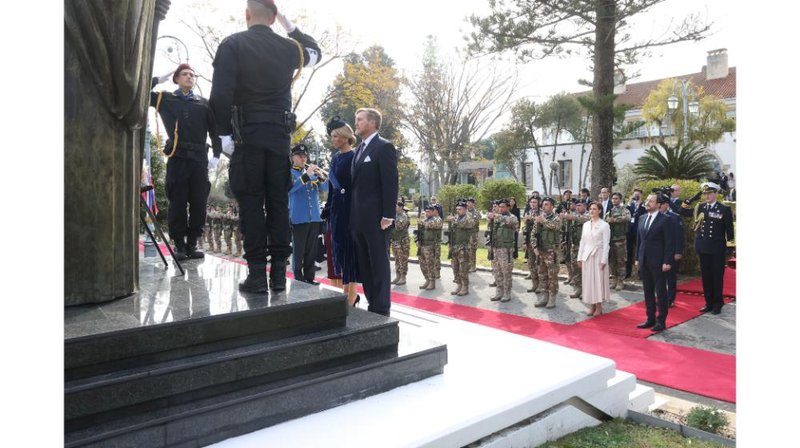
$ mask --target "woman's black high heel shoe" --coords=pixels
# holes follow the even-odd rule
[[[352,306],[355,307],[359,304],[361,296],[357,294],[357,296]]]

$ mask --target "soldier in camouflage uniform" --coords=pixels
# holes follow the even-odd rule
[[[538,267],[538,258],[534,253],[534,239],[538,237],[535,233],[535,224],[534,220],[541,212],[539,208],[539,199],[535,197],[531,197],[529,201],[529,208],[523,217],[524,223],[524,232],[525,254],[529,271],[529,276],[532,282],[532,287],[527,290],[527,292],[535,292],[538,288],[539,284]]]
[[[434,247],[434,254],[433,259],[435,266],[435,278],[440,280],[441,266],[441,257],[442,235],[441,227],[438,231],[434,232],[437,241]],[[442,205],[435,204],[434,211],[435,209],[434,215],[442,221],[442,216],[439,215],[439,211]]]
[[[393,284],[400,285],[406,284],[406,278],[408,267],[408,260],[410,248],[410,241],[408,231],[410,222],[407,213],[403,207],[405,203],[398,201],[396,205],[396,217],[392,227],[390,239],[391,251],[395,258],[395,263],[396,277],[392,282]]]
[[[539,235],[534,241],[534,254],[539,257],[539,289],[535,292],[542,293],[535,305],[537,307],[545,306],[549,308],[554,308],[559,286],[558,281],[558,273],[559,269],[558,256],[561,240],[561,218],[554,211],[555,203],[554,199],[547,197],[542,200],[542,214],[535,218],[535,232]]]
[[[220,211],[216,211],[212,217],[212,223],[214,243],[216,248],[215,252],[222,253],[222,242],[221,242],[223,231],[223,213]]]
[[[556,212],[562,220],[561,236],[562,235],[561,249],[559,253],[561,262],[563,261],[567,269],[567,278],[563,284],[572,284],[573,272],[570,254],[571,256],[571,245],[569,240],[571,221],[564,219],[566,215],[572,213],[573,207],[572,191],[569,189],[565,189],[562,194],[562,200],[556,207]]]
[[[476,223],[474,227],[473,232],[470,237],[469,260],[469,267],[468,271],[472,273],[476,272],[476,257],[479,239],[479,231],[481,216],[475,207],[476,202],[475,198],[469,198],[467,201],[467,213],[474,219]]]
[[[232,255],[232,239],[234,230],[233,207],[232,205],[229,205],[226,212],[222,217],[223,229],[223,238],[225,242],[226,246],[224,253],[226,255]]]
[[[438,276],[437,267],[435,260],[435,246],[440,244],[440,238],[442,226],[442,221],[437,215],[436,208],[430,204],[424,208],[426,219],[418,223],[418,252],[419,264],[426,282],[419,289],[431,290],[435,289],[435,281]]]
[[[618,292],[624,288],[625,268],[627,257],[627,236],[628,226],[631,220],[631,216],[630,211],[626,207],[622,205],[622,195],[616,191],[611,198],[612,204],[612,208],[606,213],[605,220],[609,225],[611,229],[611,237],[609,259],[610,272],[612,276],[610,287],[616,285],[615,288]]]
[[[204,237],[205,243],[208,247],[208,251],[213,251],[213,232],[211,224],[211,215],[216,208],[212,206],[208,206],[206,214],[206,220],[204,228]]]
[[[509,212],[510,201],[507,199],[502,199],[498,206],[499,214],[491,213],[487,216],[490,220],[489,224],[492,229],[493,272],[497,289],[497,294],[490,300],[506,302],[511,301],[513,261],[513,254],[515,242],[515,236],[519,224],[517,218]]]
[[[582,233],[583,224],[591,219],[591,217],[587,210],[587,201],[578,198],[575,205],[576,208],[574,212],[565,215],[564,219],[570,222],[569,229],[568,239],[571,245],[570,263],[572,264],[573,279],[572,283],[576,291],[569,297],[574,298],[580,298],[582,295],[582,273],[581,268],[578,264],[577,260]]]
[[[474,228],[479,224],[472,215],[467,212],[467,202],[457,202],[456,209],[457,216],[451,216],[447,218],[452,230],[449,252],[451,260],[455,281],[458,286],[450,295],[464,296],[468,294],[469,280],[469,253],[471,249],[471,239],[474,234]]]

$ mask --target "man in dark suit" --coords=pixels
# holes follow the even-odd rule
[[[671,263],[674,259],[674,245],[675,233],[672,220],[660,213],[658,204],[669,200],[665,195],[650,194],[645,203],[647,214],[640,224],[637,239],[637,254],[636,267],[639,271],[642,280],[646,305],[647,320],[636,327],[641,328],[651,328],[652,333],[659,332],[665,329],[668,310],[668,300],[666,288],[666,274],[671,268]],[[658,315],[655,314],[658,307]]]
[[[634,254],[638,231],[639,218],[646,213],[642,200],[642,189],[635,188],[633,194],[632,198],[627,207],[631,216],[631,220],[628,228],[627,237],[626,279],[631,276],[633,264],[635,259]]]
[[[695,248],[700,260],[703,288],[706,305],[699,311],[704,312],[710,311],[714,314],[720,314],[723,304],[722,293],[727,241],[733,240],[734,234],[732,211],[729,207],[717,202],[717,193],[720,189],[720,185],[710,182],[705,184],[703,191],[705,202],[699,206],[697,220],[701,222],[695,236]]]
[[[370,108],[362,108],[356,112],[355,132],[362,140],[355,152],[352,165],[352,203],[350,218],[351,230],[355,244],[359,273],[369,305],[367,310],[388,316],[390,309],[390,266],[388,253],[390,233],[389,228],[395,219],[399,185],[396,150],[392,143],[381,137],[378,133],[382,120],[380,112]]]
[[[680,197],[682,190],[681,185],[675,184],[670,187],[669,193],[670,197],[669,206],[672,211],[676,214],[681,215],[682,213],[682,209]]]
[[[602,216],[604,217],[613,207],[612,201],[610,199],[610,192],[608,188],[602,187],[599,196],[599,200],[601,204],[602,208]]]

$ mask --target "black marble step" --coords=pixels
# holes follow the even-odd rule
[[[447,357],[446,345],[404,335],[399,346],[397,356],[375,360],[359,360],[333,366],[324,370],[278,381],[124,417],[80,430],[66,432],[64,445],[72,447],[144,446],[153,448],[164,447],[190,447],[205,446],[222,440],[344,404],[442,373]]]
[[[346,295],[336,294],[331,296],[292,302],[275,303],[267,307],[212,316],[208,316],[160,324],[99,333],[65,339],[65,380],[70,381],[122,370],[268,341],[344,327],[348,311]]]
[[[337,364],[365,359],[372,360],[396,356],[399,337],[398,321],[386,317],[360,310],[349,315],[345,327],[275,341],[271,341],[149,365],[67,382],[65,386],[65,423],[68,430],[84,427],[104,421],[252,386],[299,376],[328,368]]]

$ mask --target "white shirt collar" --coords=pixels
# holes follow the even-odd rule
[[[377,131],[376,131],[365,139],[363,140],[364,144],[364,148],[365,148],[369,145],[371,141],[378,133]]]
[[[648,213],[651,219],[651,221],[660,213],[658,209],[656,211],[649,213]]]
[[[707,203],[707,206],[711,208],[712,208],[716,205],[717,201],[715,201],[711,203]]]

